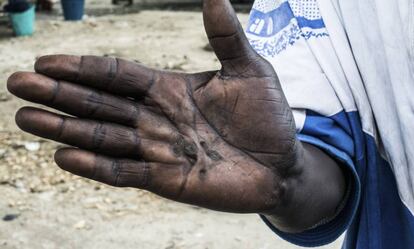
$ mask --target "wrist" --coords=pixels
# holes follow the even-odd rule
[[[337,214],[338,208],[345,199],[346,191],[346,185],[345,178],[340,166],[331,158],[321,150],[311,145],[297,141],[295,162],[285,172],[279,185],[283,189],[280,201],[273,211],[262,213],[275,227],[284,232],[296,233],[314,227],[324,221],[331,219]]]

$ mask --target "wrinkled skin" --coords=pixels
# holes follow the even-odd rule
[[[315,147],[297,142],[293,117],[272,66],[251,49],[240,25],[228,1],[222,0],[204,1],[204,22],[209,41],[222,65],[221,70],[194,74],[187,74],[161,71],[147,68],[142,65],[119,59],[101,57],[56,55],[41,57],[35,64],[35,73],[21,72],[13,74],[8,81],[8,89],[18,97],[48,106],[71,115],[67,116],[31,107],[23,107],[16,115],[16,121],[20,128],[33,134],[67,144],[73,147],[57,150],[55,160],[60,167],[75,174],[115,186],[146,189],[166,198],[221,211],[265,214],[282,230],[294,232],[300,231],[333,214],[344,193],[344,179],[337,164]]]

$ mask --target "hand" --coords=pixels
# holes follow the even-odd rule
[[[73,146],[56,151],[55,160],[60,167],[75,174],[115,186],[134,187],[145,189],[170,199],[222,211],[249,213],[259,213],[289,216],[292,208],[299,203],[288,200],[294,191],[291,179],[302,176],[304,148],[295,138],[295,126],[292,115],[272,66],[252,50],[228,0],[204,0],[204,22],[209,41],[222,65],[222,70],[192,74],[175,73],[150,69],[141,65],[120,59],[86,56],[82,57],[59,55],[41,57],[35,64],[36,73],[15,73],[8,80],[8,89],[18,97],[48,106],[71,115],[67,116],[25,106],[16,115],[16,122],[20,128],[33,134]]]

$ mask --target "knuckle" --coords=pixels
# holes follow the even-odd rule
[[[150,185],[150,164],[145,162],[145,161],[137,163],[138,162],[122,161],[114,161],[111,167],[111,171],[113,176],[113,180],[112,185],[119,187],[125,187],[146,188]]]
[[[62,135],[65,133],[67,118],[63,117],[61,117],[60,122],[58,126],[58,127],[56,135],[55,134],[56,139],[62,139]]]
[[[113,79],[116,78],[117,75],[119,70],[119,60],[121,59],[111,57],[110,59],[109,57],[109,64],[108,77],[109,79]]]
[[[105,139],[107,131],[103,123],[101,122],[95,126],[93,133],[92,145],[92,149],[97,150],[101,148],[101,146]]]
[[[103,97],[102,93],[94,91],[91,91],[87,97],[85,102],[86,112],[87,115],[85,116],[90,116],[94,117],[96,113],[100,108],[103,104]]]
[[[114,160],[111,166],[112,177],[112,183],[111,181],[110,185],[122,187],[121,186],[122,181],[119,181],[119,177],[122,171],[122,166],[123,164],[118,161],[120,160]]]

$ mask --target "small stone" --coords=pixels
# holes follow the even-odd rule
[[[32,152],[34,151],[38,151],[40,147],[40,143],[38,142],[25,142],[24,145],[25,149]]]
[[[4,149],[0,149],[0,159],[4,158],[5,154],[6,154],[6,150]]]
[[[9,214],[5,215],[2,219],[4,221],[9,222],[7,221],[12,221],[16,219],[21,215],[19,214]]]
[[[73,227],[76,229],[84,229],[86,227],[86,223],[85,220],[82,220],[78,221],[76,224],[75,223]]]
[[[4,102],[10,100],[11,98],[11,96],[5,92],[0,92],[0,102]]]

